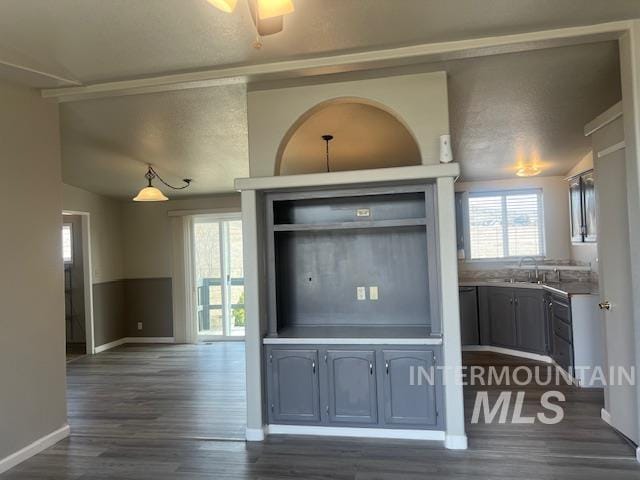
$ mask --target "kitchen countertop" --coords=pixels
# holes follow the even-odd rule
[[[459,280],[459,286],[488,286],[514,288],[539,289],[552,293],[568,297],[575,295],[594,295],[598,294],[598,285],[591,282],[549,282],[542,284],[523,282],[512,282],[505,280]]]

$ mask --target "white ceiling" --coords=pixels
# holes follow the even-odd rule
[[[164,191],[172,197],[227,192],[231,190],[234,178],[248,176],[248,141],[246,107],[246,88],[243,84],[220,87],[91,100],[61,104],[60,110],[63,174],[64,182],[101,194],[123,198],[132,197],[145,183],[146,164],[151,163],[165,180],[179,186],[181,178],[193,178],[193,183],[188,189],[177,192]]]
[[[51,87],[59,86],[61,78],[89,83],[156,75],[171,72],[198,70],[222,65],[256,63],[322,54],[442,41],[588,24],[640,17],[640,1],[633,0],[295,0],[296,12],[286,17],[284,32],[264,39],[264,48],[259,51],[252,48],[254,34],[246,2],[241,0],[234,14],[224,14],[204,0],[1,0],[0,5],[0,62],[15,64],[49,74],[32,82],[39,87],[46,79]]]

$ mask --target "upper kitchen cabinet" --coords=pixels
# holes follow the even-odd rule
[[[572,243],[595,242],[597,239],[596,208],[595,189],[595,179],[593,170],[591,170],[569,179],[570,185],[571,229]]]

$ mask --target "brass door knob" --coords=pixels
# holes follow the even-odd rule
[[[611,304],[609,301],[604,301],[606,302],[599,303],[599,308],[602,310],[607,310],[607,311],[611,310],[612,305]]]

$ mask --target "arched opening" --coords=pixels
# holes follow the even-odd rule
[[[304,113],[292,126],[282,140],[277,153],[275,175],[307,174],[327,171],[326,146],[322,136],[326,134],[333,135],[334,139],[330,142],[329,153],[329,171],[342,171],[417,165],[421,164],[421,156],[419,147],[410,129],[398,116],[383,105],[361,98],[339,98],[320,103]]]

